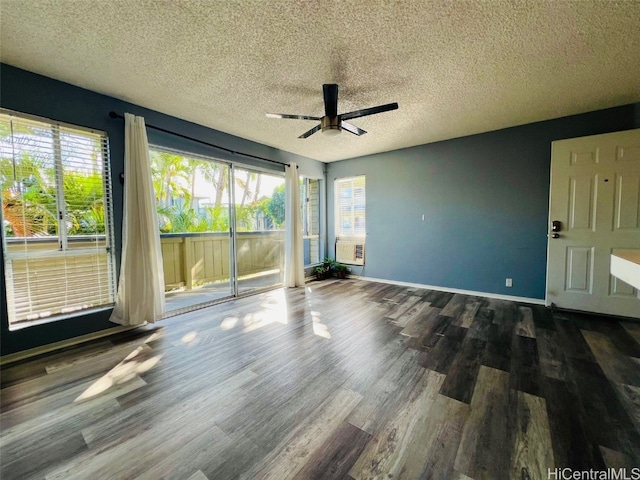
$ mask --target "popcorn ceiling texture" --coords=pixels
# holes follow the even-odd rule
[[[208,0],[152,1],[130,0],[0,0],[1,58],[3,62],[251,140],[323,161],[333,161],[640,101],[640,1],[450,1]],[[322,83],[340,84],[339,113],[397,101],[400,110],[352,120],[353,124],[370,132],[360,138],[345,132],[333,138],[318,133],[303,141],[296,137],[315,125],[310,121],[267,119],[265,112],[323,115]]]

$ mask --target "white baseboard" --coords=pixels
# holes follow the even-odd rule
[[[383,283],[401,286],[413,287],[423,289],[431,290],[475,296],[525,303],[540,305],[545,305],[545,300],[533,298],[506,295],[484,292],[473,291],[451,288],[399,281],[368,277],[358,277],[350,276],[350,278],[357,278],[365,281]]]
[[[118,333],[137,328],[141,325],[135,326],[120,326],[106,329],[76,337],[18,352],[0,357],[0,366],[53,351],[65,348],[86,342],[98,339]]]

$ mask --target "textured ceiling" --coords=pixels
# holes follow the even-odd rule
[[[3,62],[268,145],[324,161],[344,159],[613,106],[640,101],[640,1],[417,1],[244,0],[232,1],[48,0],[0,0],[1,42],[0,58]],[[370,132],[360,138],[345,132],[335,138],[318,133],[303,141],[296,137],[315,125],[313,121],[265,119],[265,112],[323,115],[322,83],[340,84],[339,113],[397,101],[400,110],[352,120],[353,124]]]

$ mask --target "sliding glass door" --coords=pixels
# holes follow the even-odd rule
[[[165,281],[165,291],[168,313],[202,306],[225,298],[279,285],[283,282],[284,244],[284,209],[285,197],[283,176],[235,166],[208,158],[202,158],[152,147],[151,152],[152,175],[158,215]]]
[[[152,178],[155,190],[163,259],[167,312],[176,311],[216,301],[234,294],[232,250],[229,182],[231,169],[228,164],[201,158],[196,158],[179,153],[151,149]]]
[[[267,288],[282,284],[284,268],[285,185],[283,176],[245,168],[233,168],[234,207],[236,230],[236,257],[238,294],[242,294],[255,290]]]

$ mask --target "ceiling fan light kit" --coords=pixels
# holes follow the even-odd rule
[[[323,134],[329,135],[331,136],[339,134],[341,130],[340,120],[338,116],[328,117],[330,116],[325,116],[321,118],[321,127]]]
[[[337,114],[338,88],[338,84],[323,84],[323,89],[325,113],[324,117],[317,117],[304,115],[267,113],[266,116],[270,118],[307,120],[313,120],[320,121],[320,124],[307,131],[298,137],[302,139],[307,138],[321,129],[323,134],[331,136],[338,135],[343,129],[357,136],[361,136],[367,132],[352,124],[345,122],[344,120],[352,119],[398,109],[398,105],[396,102],[342,114]]]

